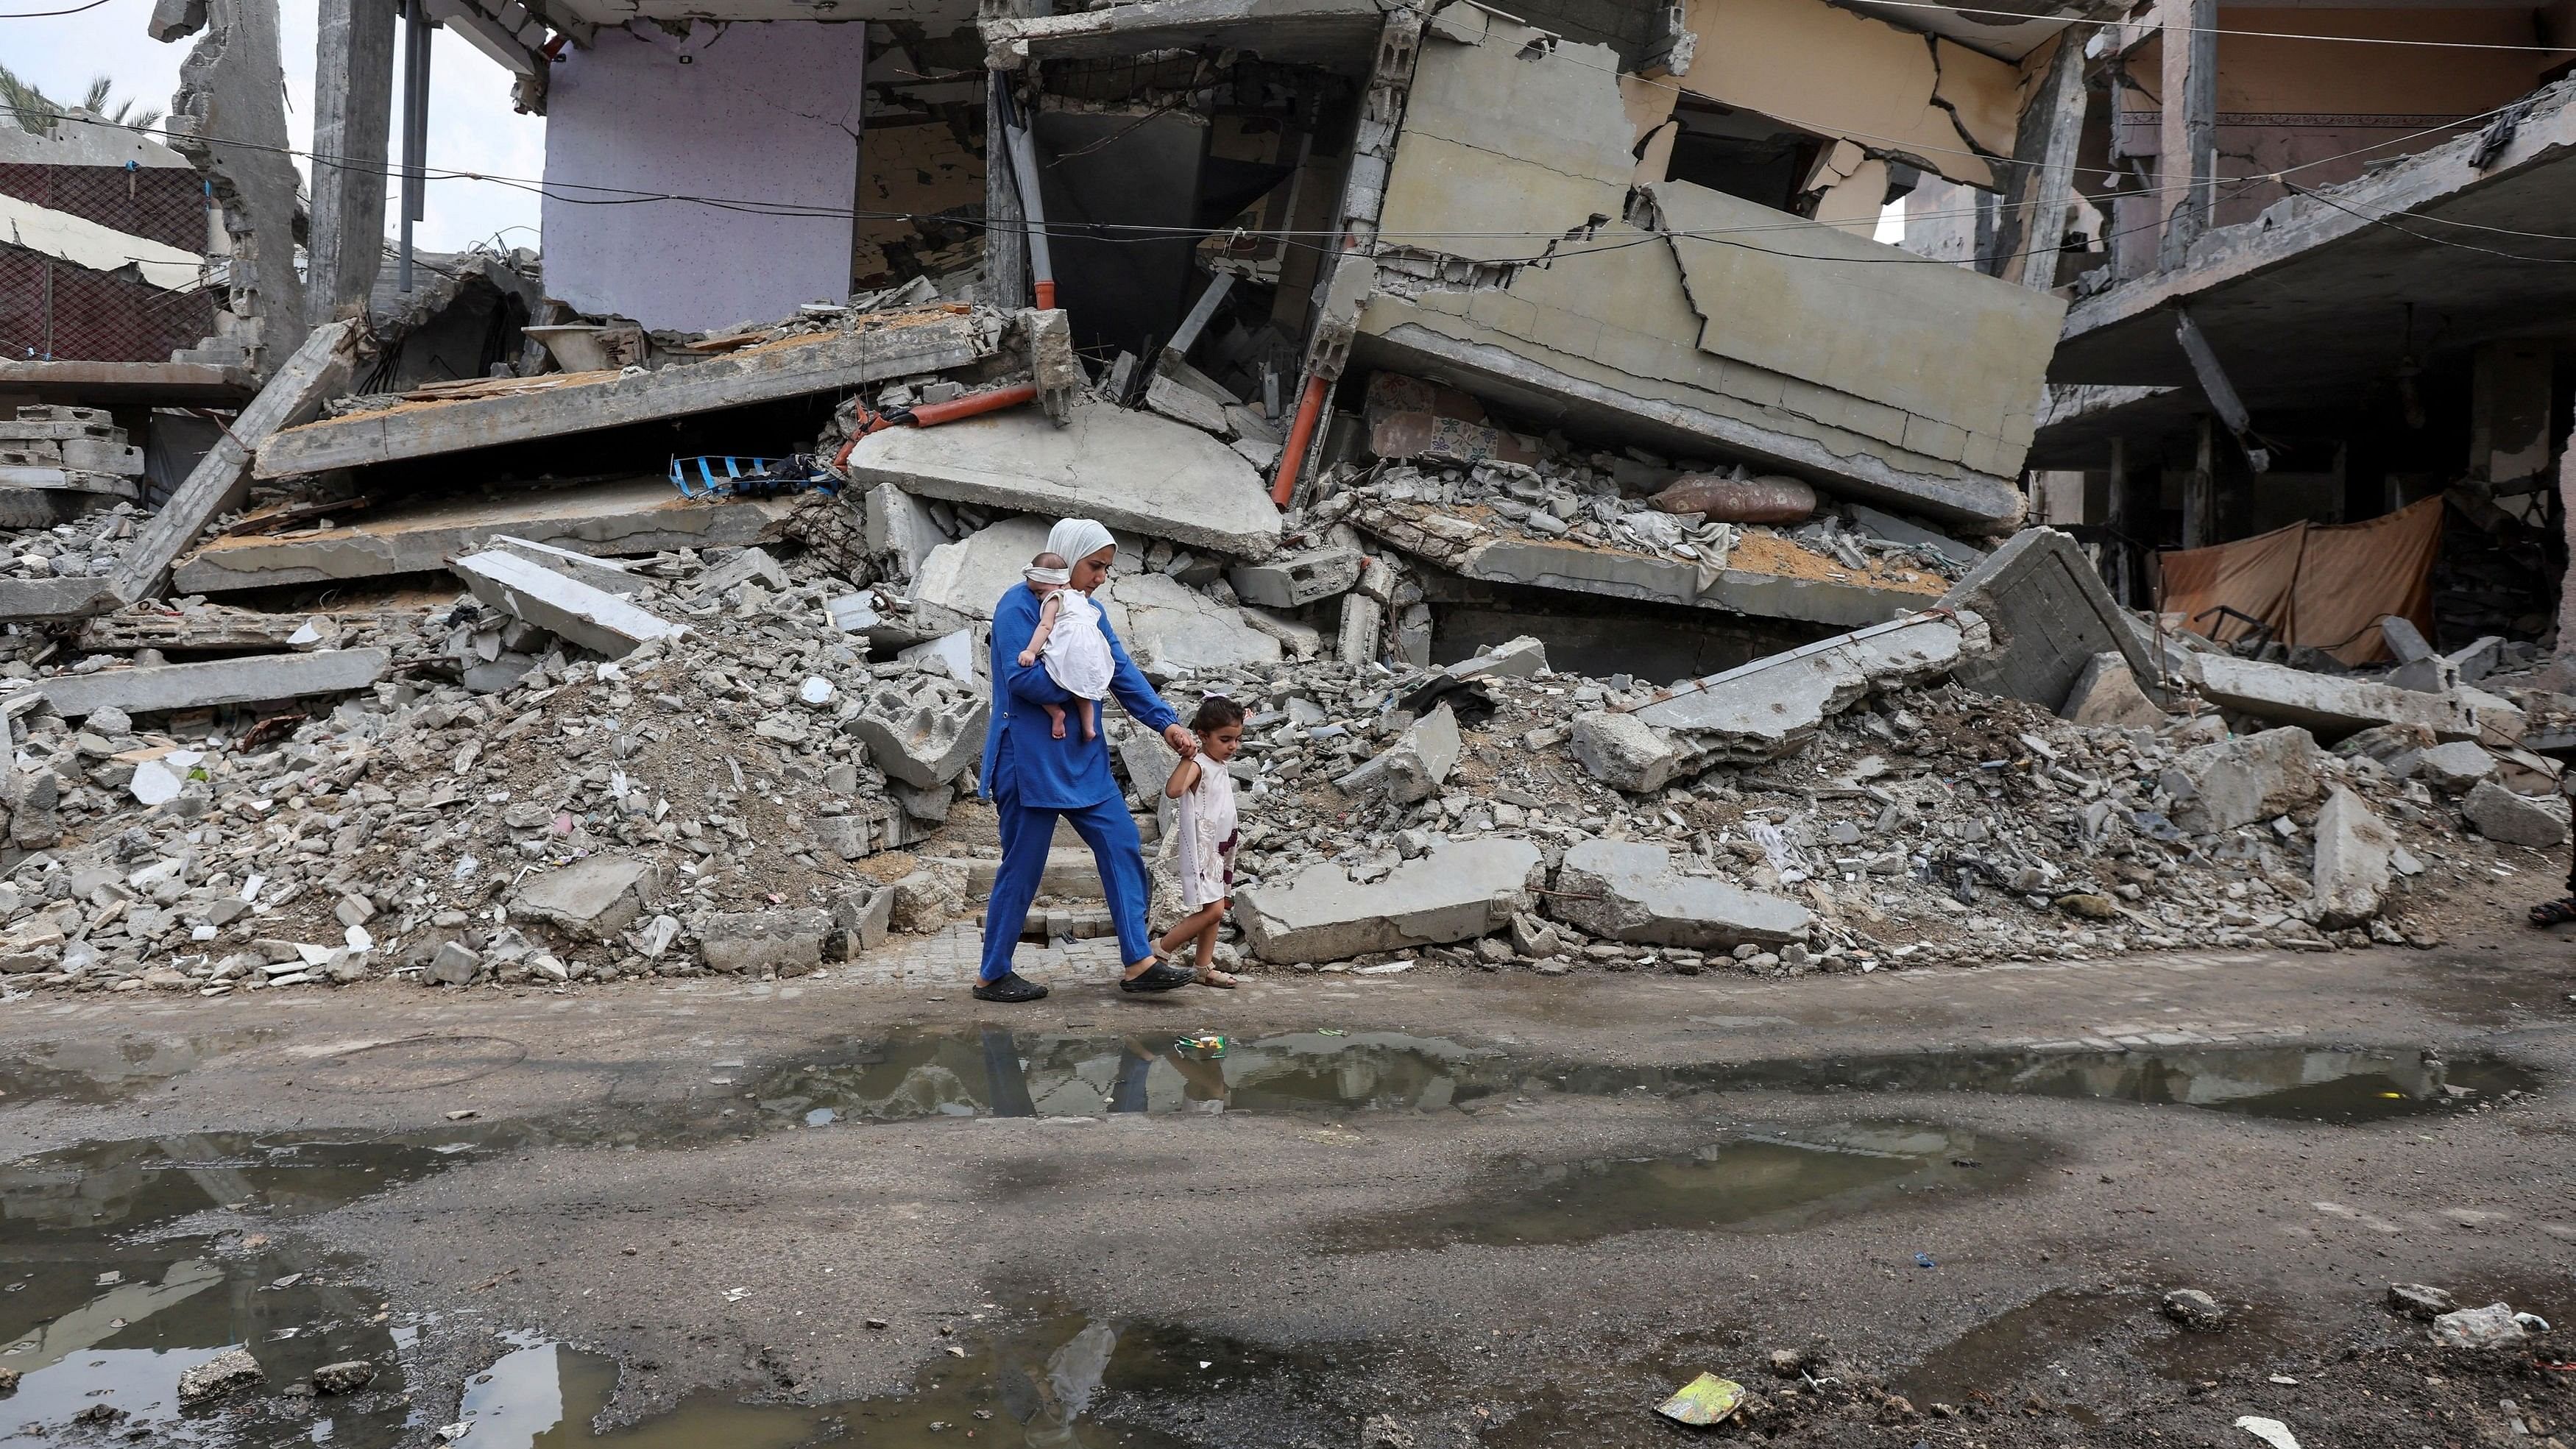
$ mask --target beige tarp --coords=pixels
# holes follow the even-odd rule
[[[2442,532],[2444,503],[2438,496],[2361,524],[2320,526],[2302,523],[2223,545],[2160,554],[2163,611],[2181,616],[2195,633],[2230,640],[2248,631],[2242,620],[2211,612],[2222,605],[2269,625],[2280,641],[2325,648],[2347,664],[2361,665],[2391,658],[2376,620],[2391,614],[2407,619],[2431,639],[2431,574]]]

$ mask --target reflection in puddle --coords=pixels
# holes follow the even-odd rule
[[[1712,1084],[1803,1091],[1970,1091],[2188,1106],[2264,1118],[2337,1123],[2359,1123],[2447,1109],[2537,1087],[2537,1075],[2500,1058],[2479,1055],[2448,1063],[2411,1051],[2300,1047],[2213,1048],[2147,1051],[1912,1054],[1711,1068]]]
[[[1567,1063],[1511,1056],[1499,1048],[1394,1032],[1294,1033],[1234,1040],[1222,1058],[1207,1061],[1177,1049],[1168,1032],[1119,1037],[987,1031],[904,1031],[842,1059],[772,1072],[756,1093],[763,1116],[777,1122],[890,1121],[945,1116],[1097,1116],[1105,1113],[1240,1110],[1435,1110],[1500,1094],[1546,1090],[1593,1097],[1637,1093],[1672,1097],[1729,1090],[1848,1091],[1970,1091],[2190,1106],[2261,1117],[2350,1124],[2453,1108],[2537,1086],[2535,1074],[2494,1056],[2443,1063],[2410,1051],[2269,1047],[2086,1052],[1922,1053],[1841,1059],[1645,1067]]]
[[[2009,1403],[2020,1399],[2025,1388],[2051,1393],[2073,1386],[2136,1381],[2143,1375],[2170,1382],[2189,1383],[2252,1370],[2269,1361],[2280,1348],[2277,1313],[2259,1305],[2231,1304],[2229,1327],[2222,1333],[2190,1332],[2164,1318],[2157,1309],[2162,1294],[2145,1288],[2126,1287],[2093,1291],[2061,1289],[1991,1317],[1931,1353],[1898,1380],[1897,1390],[1918,1402],[1964,1403],[1977,1393]]]
[[[286,1034],[281,1028],[256,1028],[209,1034],[123,1037],[83,1036],[65,1040],[14,1043],[0,1060],[0,1106],[50,1099],[96,1105],[126,1100],[225,1055],[241,1052]]]
[[[1515,1163],[1509,1169],[1510,1182],[1456,1202],[1350,1225],[1335,1236],[1338,1246],[1354,1250],[1436,1246],[1456,1242],[1498,1245],[1559,1245],[1654,1229],[1794,1228],[1879,1207],[1906,1195],[1951,1190],[1991,1190],[2017,1177],[2038,1155],[2032,1144],[1915,1123],[1849,1123],[1787,1133],[1734,1136],[1679,1155],[1595,1158],[1565,1164]]]
[[[104,1406],[117,1412],[109,1432],[173,1444],[216,1442],[210,1417],[180,1410],[175,1386],[182,1371],[235,1345],[246,1347],[268,1375],[265,1391],[227,1401],[229,1427],[270,1443],[282,1433],[313,1442],[392,1441],[407,1420],[395,1343],[379,1296],[351,1283],[348,1261],[271,1242],[260,1222],[326,1210],[431,1172],[452,1157],[414,1143],[326,1141],[310,1134],[197,1134],[90,1145],[0,1165],[0,1365],[23,1375],[18,1393],[0,1407],[0,1446],[57,1443],[76,1415]],[[373,1359],[380,1372],[367,1391],[342,1400],[283,1394],[322,1364]],[[201,1214],[254,1219],[191,1231],[188,1219]]]
[[[1512,1086],[1515,1072],[1499,1050],[1398,1033],[1294,1033],[1233,1041],[1223,1057],[1206,1061],[1176,1049],[1170,1030],[1124,1038],[987,1031],[903,1033],[840,1062],[793,1067],[772,1074],[756,1092],[765,1116],[798,1120],[826,1108],[842,1119],[885,1121],[941,1116],[1095,1116],[1107,1113],[1233,1110],[1433,1110]]]
[[[694,1393],[668,1413],[603,1433],[592,1426],[618,1383],[615,1359],[547,1342],[508,1353],[468,1386],[459,1417],[471,1427],[465,1449],[556,1449],[595,1444],[630,1449],[785,1449],[826,1440],[911,1449],[972,1443],[1040,1449],[1176,1449],[1207,1440],[1174,1429],[1205,1417],[1215,1396],[1252,1389],[1280,1393],[1315,1366],[1311,1362],[1177,1329],[1120,1325],[1046,1312],[1027,1327],[960,1341],[968,1356],[941,1360],[919,1374],[907,1392],[818,1405],[749,1404],[718,1393]],[[1152,1425],[1131,1423],[1124,1412],[1147,1405]],[[1266,1420],[1288,1442],[1303,1442],[1285,1423]]]

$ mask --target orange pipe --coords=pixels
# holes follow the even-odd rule
[[[914,425],[920,427],[930,427],[961,418],[999,410],[1036,400],[1038,393],[1033,383],[966,395],[946,402],[919,405],[909,409]]]
[[[1035,302],[1037,310],[1052,310],[1056,308],[1056,283],[1051,279],[1040,279],[1034,282]]]
[[[1271,495],[1275,506],[1283,510],[1289,507],[1326,395],[1329,383],[1321,375],[1310,376],[1285,445]]]

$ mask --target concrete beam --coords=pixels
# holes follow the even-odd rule
[[[650,587],[651,581],[634,573],[622,563],[535,541],[511,537],[495,537],[490,540],[491,549],[504,552],[609,593],[623,595],[639,594]]]
[[[361,315],[379,269],[383,243],[387,186],[385,158],[390,135],[395,9],[390,0],[320,0],[315,61],[313,183],[308,245],[308,314],[315,325],[346,315]]]
[[[85,675],[65,675],[39,681],[37,687],[57,712],[72,719],[112,706],[133,715],[353,691],[370,686],[390,670],[390,654],[381,648],[252,657],[206,662],[108,669]]]
[[[447,453],[655,421],[780,399],[851,389],[901,376],[960,368],[990,356],[999,339],[985,323],[963,311],[909,314],[864,332],[815,334],[635,376],[583,373],[545,390],[402,407],[340,417],[289,430],[261,446],[255,476],[266,479]]]
[[[352,525],[290,538],[245,535],[213,539],[174,570],[173,585],[184,593],[205,594],[289,584],[316,584],[439,570],[450,557],[496,546],[505,537],[601,555],[638,554],[754,543],[788,505],[764,500],[681,500],[664,480],[641,479],[533,494],[496,503],[478,496],[449,500]]]
[[[612,658],[622,657],[644,642],[677,636],[685,629],[615,595],[508,552],[493,550],[458,559],[449,566],[478,598],[577,645]]]
[[[1256,52],[1272,64],[1346,63],[1367,58],[1377,41],[1385,13],[1376,0],[1140,0],[1101,9],[1044,16],[983,19],[978,26],[987,47],[987,66],[997,71],[1015,69],[1035,59],[1128,57],[1151,50],[1236,48]]]
[[[2041,291],[2054,289],[2068,206],[2073,193],[2076,161],[2089,98],[2081,30],[2062,31],[2044,79],[2023,108],[2003,201],[1997,212],[1997,248],[2002,278]]]
[[[176,407],[239,407],[257,394],[259,385],[246,367],[197,362],[138,363],[65,360],[0,360],[0,394],[28,396],[37,401],[107,406],[127,404]]]

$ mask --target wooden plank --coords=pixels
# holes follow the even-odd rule
[[[285,430],[261,445],[254,474],[265,479],[435,455],[647,422],[862,385],[908,374],[962,367],[990,354],[984,325],[964,311],[899,314],[886,325],[855,333],[823,333],[654,372],[518,395],[418,404],[331,419]]]

